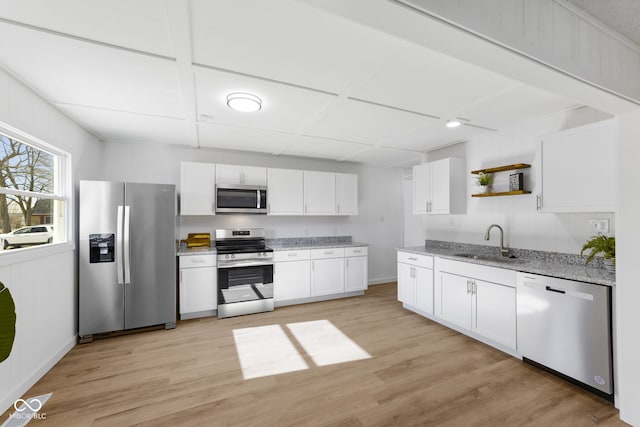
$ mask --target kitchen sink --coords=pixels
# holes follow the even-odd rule
[[[464,258],[484,261],[488,261],[502,263],[514,263],[523,262],[523,260],[519,259],[514,256],[505,257],[499,256],[487,255],[468,253],[457,253],[452,255],[454,256]]]

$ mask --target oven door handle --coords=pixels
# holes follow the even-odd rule
[[[263,261],[247,261],[227,263],[218,261],[218,266],[217,266],[219,269],[224,268],[246,267],[255,266],[271,266],[273,265],[272,261],[271,263],[266,263]]]

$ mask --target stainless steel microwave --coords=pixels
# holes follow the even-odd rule
[[[267,214],[267,187],[263,186],[241,185],[221,185],[216,185],[216,213]]]

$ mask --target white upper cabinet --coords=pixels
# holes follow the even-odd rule
[[[267,186],[267,169],[263,167],[246,166],[222,164],[216,164],[216,184],[249,185]]]
[[[208,163],[186,162],[181,162],[180,177],[180,215],[215,215],[215,165]]]
[[[268,215],[304,215],[304,198],[303,193],[304,189],[303,180],[303,171],[299,170],[283,169],[276,169],[268,168],[268,192],[267,196],[268,204]]]
[[[358,177],[354,174],[336,173],[336,213],[339,215],[358,215]]]
[[[538,207],[545,212],[615,212],[616,200],[616,176],[615,172],[616,134],[616,123],[615,118],[543,136],[541,143],[541,193],[538,200]]]
[[[334,215],[336,212],[336,174],[327,172],[304,171],[304,211],[305,215]]]
[[[414,203],[414,214],[456,214],[465,213],[466,203],[465,164],[463,159],[451,158],[436,161],[414,166],[413,171]]]

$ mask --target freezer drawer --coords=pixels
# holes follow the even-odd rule
[[[517,297],[517,351],[526,358],[578,381],[598,394],[613,395],[611,323],[611,288],[604,286],[518,272]]]

